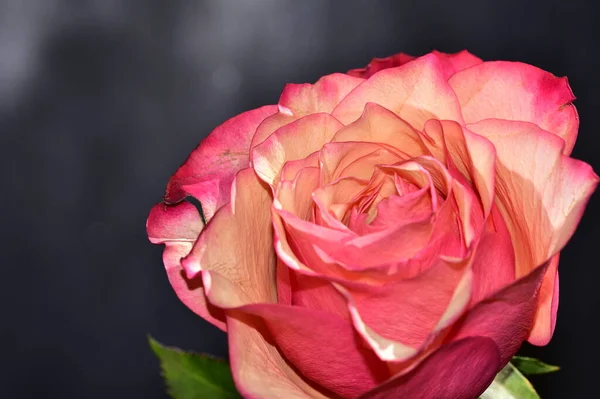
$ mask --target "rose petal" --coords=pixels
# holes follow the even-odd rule
[[[393,224],[405,224],[409,220],[422,219],[428,215],[435,211],[432,204],[432,200],[429,187],[423,187],[414,191],[400,195],[393,195],[386,198],[379,202],[376,207],[376,216],[369,225],[377,228],[388,227]],[[352,218],[349,224],[352,227]],[[356,225],[355,229],[359,228]]]
[[[288,386],[289,394],[295,393],[298,387],[305,389],[304,382],[286,364],[282,364],[277,349],[281,350],[287,359],[306,377],[327,389],[346,396],[355,396],[371,388],[389,377],[388,369],[373,353],[363,346],[349,321],[335,314],[305,307],[268,304],[264,303],[249,305],[250,300],[238,284],[233,283],[215,271],[202,271],[207,291],[207,295],[213,305],[226,309],[232,369],[238,386],[243,388],[242,393],[259,389],[271,393],[270,389],[281,389],[282,380],[289,379]],[[250,337],[256,342],[259,362],[247,358],[246,347],[239,344]],[[255,380],[257,374],[269,373],[266,379],[259,384],[266,387],[257,387],[251,386],[249,379]],[[241,331],[233,328],[238,325],[237,320],[243,320],[246,327]],[[259,316],[263,322],[251,321],[253,316]],[[288,397],[288,392],[282,390],[281,397]],[[264,340],[276,342],[276,348],[269,343]],[[268,333],[262,328],[263,323],[267,327]],[[353,368],[347,368],[348,364],[352,364]],[[246,377],[238,375],[245,372]]]
[[[285,162],[301,159],[320,149],[324,144],[330,141],[333,136],[343,125],[329,114],[320,113],[306,116],[280,128],[262,143],[254,148],[251,155],[254,169],[261,179],[273,187],[278,180]]]
[[[361,84],[364,80],[360,78],[354,77],[339,73],[335,73],[320,78],[314,85],[310,84],[287,84],[282,93],[278,102],[279,106],[289,110],[294,114],[307,115],[314,113],[331,113],[338,104],[356,87]]]
[[[566,145],[563,151],[565,155],[570,154],[575,143],[579,122],[577,112],[572,102],[575,98],[569,86],[566,78],[559,78],[534,66],[515,62],[496,61],[484,63],[464,70],[454,75],[449,82],[459,98],[466,123],[475,123],[484,119],[495,118],[516,121],[531,122],[563,139]]]
[[[534,324],[527,338],[528,342],[534,345],[543,346],[547,345],[551,339],[555,329],[559,299],[559,280],[558,275],[559,253],[550,259],[548,267],[543,279],[538,296],[538,304],[534,320]]]
[[[444,71],[447,79],[448,79],[456,73],[460,71],[482,63],[484,61],[465,50],[455,53],[443,53],[433,49],[432,53],[437,56]]]
[[[369,180],[373,174],[376,166],[380,164],[394,164],[406,159],[392,148],[378,143],[373,143],[358,141],[356,142],[335,142],[324,145],[320,153],[321,179],[321,185],[324,186],[344,177],[351,177],[361,179]]]
[[[191,251],[192,247],[203,227],[199,212],[193,204],[187,202],[183,202],[173,206],[168,206],[164,204],[157,204],[151,210],[146,224],[148,237],[153,244],[165,244],[163,255],[163,260],[170,283],[181,301],[194,312],[222,330],[226,329],[224,313],[207,302],[200,279],[188,280],[181,265],[181,259]]]
[[[367,341],[371,342],[375,334],[384,338],[412,348],[420,348],[433,338],[437,332],[448,326],[450,320],[456,319],[467,306],[470,298],[472,281],[470,267],[470,259],[460,261],[438,260],[434,265],[413,278],[398,278],[380,287],[347,287],[341,291],[350,301],[351,314],[359,332],[364,323],[374,334],[367,333],[363,335]],[[381,352],[381,347],[375,346],[376,351]],[[394,360],[405,360],[395,356]]]
[[[285,356],[298,370],[304,376],[337,395],[344,397],[355,397],[374,387],[389,377],[389,372],[385,363],[378,359],[376,355],[363,345],[360,337],[354,330],[351,323],[333,314],[304,307],[275,305],[249,305],[239,310],[261,317],[277,345]]]
[[[588,200],[598,184],[598,178],[589,165],[563,155],[564,141],[530,123],[488,119],[469,126],[471,130],[489,139],[497,150],[496,177],[498,206],[510,232],[516,253],[516,277],[523,276],[558,253],[571,237],[582,215]],[[554,329],[559,296],[553,293],[559,289],[554,283],[556,272],[550,271],[545,283],[529,340],[534,344],[542,345],[550,341]],[[552,269],[556,269],[556,264],[552,264]]]
[[[471,336],[483,336],[493,339],[500,351],[501,357],[501,364],[505,364],[518,350],[527,336],[532,326],[536,310],[538,292],[549,263],[545,263],[528,275],[516,281],[479,303],[467,312],[463,320],[456,323],[454,332],[448,339],[457,340]]]
[[[572,235],[581,217],[587,202],[598,182],[598,178],[590,166],[580,161],[562,155],[564,142],[558,137],[549,133],[530,123],[490,119],[469,126],[470,130],[485,137],[493,143],[497,151],[496,174],[496,192],[497,204],[511,234],[516,251],[517,277],[524,276],[537,266],[545,262],[561,250]]]
[[[347,72],[348,75],[363,78],[368,78],[377,72],[381,70],[396,67],[403,65],[408,62],[414,60],[416,57],[403,53],[399,53],[397,54],[383,58],[373,58],[366,67],[354,69]]]
[[[250,142],[258,126],[263,120],[277,111],[276,106],[265,106],[239,115],[230,119],[213,130],[190,155],[185,162],[170,179],[164,198],[166,203],[173,204],[181,201],[190,194],[200,201],[206,219],[210,220],[218,209],[229,201],[231,182],[238,171],[248,166]]]
[[[360,118],[337,132],[331,142],[382,143],[393,147],[397,149],[408,158],[424,155],[430,155],[428,148],[424,143],[419,133],[408,123],[399,117],[394,113],[378,104],[372,103],[366,103],[364,110]]]
[[[515,256],[510,234],[502,217],[502,216],[495,205],[492,210],[486,231],[482,235],[473,262],[473,270],[474,276],[473,291],[471,299],[471,305],[475,305],[497,291],[507,286],[515,281],[516,266],[515,263]]]
[[[325,399],[331,396],[314,388],[295,371],[282,356],[274,344],[273,339],[260,318],[230,309],[227,320],[230,363],[233,377],[238,390],[246,399],[278,399],[282,398],[299,399]]]
[[[390,110],[412,125],[415,129],[422,130],[425,122],[430,119],[445,119],[452,120],[462,123],[460,105],[454,92],[448,84],[442,67],[436,56],[429,54],[406,64],[401,67],[382,70],[354,89],[334,110],[332,115],[345,124],[351,123],[360,117],[367,103],[374,102]]]
[[[488,140],[463,128],[457,122],[431,120],[426,123],[423,134],[429,139],[424,142],[437,159],[443,160],[449,166],[453,165],[467,179],[468,183],[476,189],[482,205],[484,218],[489,214],[494,199],[495,179],[495,170],[494,172],[496,153],[493,144]]]
[[[430,214],[421,219],[408,220],[403,224],[392,224],[387,228],[382,229],[377,226],[371,228],[367,225],[363,228],[356,231],[361,235],[341,238],[337,241],[327,240],[326,244],[315,238],[314,234],[308,234],[298,238],[297,242],[308,242],[326,265],[335,262],[350,270],[356,271],[402,261],[414,256],[425,248],[432,238],[436,225],[433,221],[439,219],[443,221],[442,226],[447,232],[449,219],[452,215],[447,212],[452,204],[448,204],[436,215]],[[451,195],[452,179],[445,171],[442,165],[434,159],[423,157],[402,164],[391,166],[379,166],[378,169],[394,173],[420,187],[429,187],[432,191],[432,196],[437,198],[436,189]],[[294,230],[287,230],[292,237],[299,237]],[[377,257],[373,257],[372,253],[377,253]],[[403,243],[400,247],[397,242]],[[308,228],[303,230],[309,232]]]
[[[457,53],[449,54],[433,50],[432,53],[437,57],[441,64],[447,79],[457,72],[475,65],[482,63],[482,60],[465,50]],[[377,72],[381,70],[400,66],[415,59],[415,57],[402,53],[384,58],[375,58],[370,62],[366,68],[355,69],[348,71],[348,75],[365,78],[368,78]]]
[[[476,398],[484,391],[491,382],[503,364],[499,360],[498,349],[492,340],[484,337],[471,337],[443,346],[427,358],[416,368],[410,372],[399,377],[394,378],[360,397],[360,399],[416,398],[454,399],[463,398]]]
[[[320,225],[345,231],[350,230],[343,222],[346,212],[353,203],[354,199],[367,187],[368,181],[350,177],[338,179],[324,187],[316,189],[312,194],[313,200],[317,207],[315,214],[315,222]]]
[[[192,278],[202,271],[216,271],[235,284],[239,285],[247,297],[254,302],[276,302],[275,259],[270,212],[271,197],[268,190],[262,185],[252,169],[248,168],[238,172],[232,186],[232,198],[228,205],[220,209],[201,234],[189,255],[181,261],[188,277]],[[207,294],[210,289],[204,281]]]
[[[306,275],[289,270],[291,284],[293,288],[292,300],[291,305],[323,311],[337,316],[350,322],[350,316],[348,311],[346,299],[336,290],[330,282],[325,279]]]
[[[288,180],[280,181],[276,188],[273,204],[276,209],[292,213],[292,214],[305,221],[313,221],[313,202],[311,194],[318,188],[319,182],[319,169],[315,167],[308,167],[299,170],[292,182]]]
[[[319,169],[319,163],[320,151],[316,151],[305,158],[286,162],[282,170],[280,178],[282,180],[293,181],[297,176],[300,170],[311,167]]]
[[[274,132],[281,127],[290,123],[304,116],[317,113],[330,113],[340,102],[344,98],[356,87],[365,80],[339,73],[335,73],[321,78],[314,84],[287,84],[284,89],[280,97],[278,106],[279,112],[266,119],[258,128],[252,140],[251,149],[264,141]]]

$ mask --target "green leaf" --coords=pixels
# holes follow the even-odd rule
[[[488,388],[480,397],[480,399],[541,399],[531,384],[515,366],[510,363],[502,369]]]
[[[203,398],[228,399],[241,398],[235,387],[229,367],[227,362],[209,355],[202,355],[186,352],[176,348],[164,346],[149,336],[149,344],[153,351],[160,360],[164,378],[168,387],[168,392],[173,399],[199,399]]]
[[[550,365],[543,362],[539,360],[534,358],[518,356],[514,356],[510,362],[522,373],[526,375],[535,375],[551,373],[560,370],[560,367],[554,365]]]

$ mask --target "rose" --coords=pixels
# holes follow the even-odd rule
[[[316,84],[286,85],[277,106],[266,106],[234,117],[215,129],[190,156],[169,181],[163,203],[153,207],[146,225],[151,242],[167,244],[163,256],[169,279],[180,299],[196,313],[228,333],[232,372],[239,391],[248,398],[360,397],[365,398],[467,398],[479,395],[525,340],[537,345],[547,344],[554,330],[558,300],[558,254],[572,234],[599,179],[588,165],[569,157],[577,135],[578,119],[568,82],[527,64],[508,62],[485,62],[466,52],[451,55],[435,52],[416,59],[403,54],[371,62],[367,68],[323,77]],[[199,200],[208,223],[205,228],[196,206],[183,200],[189,195]]]

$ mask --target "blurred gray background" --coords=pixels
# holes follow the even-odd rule
[[[167,180],[194,147],[214,126],[245,110],[276,102],[285,82],[313,82],[324,74],[364,66],[372,57],[403,51],[420,55],[434,49],[451,52],[465,48],[485,59],[521,60],[569,78],[577,99],[582,129],[573,155],[592,164],[599,171],[600,58],[596,40],[600,30],[593,2],[584,0],[530,1],[365,1],[281,0],[133,1],[1,0],[0,5],[0,168],[2,189],[0,215],[1,251],[0,398],[166,398],[157,362],[146,345],[146,333],[165,343],[226,356],[226,336],[184,308],[171,290],[161,263],[161,247],[150,245],[145,235],[145,220],[150,207],[161,198]],[[597,386],[600,351],[597,332],[599,264],[600,202],[596,193],[575,236],[561,259],[561,298],[558,324],[553,342],[544,349],[525,347],[524,352],[562,366],[560,373],[533,379],[543,398],[584,397]]]

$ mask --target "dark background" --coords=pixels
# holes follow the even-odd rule
[[[580,135],[573,156],[592,164],[600,172],[598,119],[600,106],[600,61],[596,39],[600,31],[592,1],[332,1],[236,0],[188,1],[113,1],[6,0],[0,1],[0,170],[2,174],[0,276],[1,398],[165,398],[157,361],[147,347],[146,334],[151,334],[161,342],[226,356],[226,336],[190,312],[175,298],[161,263],[161,247],[150,245],[145,235],[145,220],[150,207],[160,199],[169,177],[208,131],[229,117],[264,104],[275,103],[285,82],[313,82],[323,75],[365,65],[373,57],[402,51],[420,55],[434,49],[451,52],[466,48],[484,59],[520,60],[570,78],[581,120]],[[558,323],[553,342],[543,349],[525,347],[525,352],[562,366],[560,373],[533,379],[543,398],[583,398],[598,385],[597,307],[600,303],[598,251],[600,228],[600,199],[595,194],[575,236],[561,258],[561,298]]]

